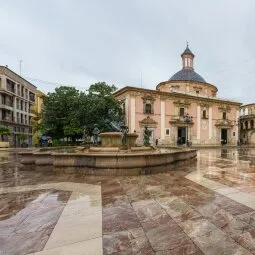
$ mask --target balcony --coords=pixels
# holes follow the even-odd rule
[[[172,124],[183,125],[192,125],[194,124],[193,117],[188,115],[189,114],[187,114],[183,116],[177,115],[175,115],[171,116],[171,117],[169,122]]]
[[[13,123],[14,122],[14,118],[11,116],[3,116],[1,120],[2,122]]]
[[[13,104],[9,103],[8,104],[6,103],[4,104],[0,104],[0,108],[10,110],[12,111],[13,109]]]
[[[242,115],[238,118],[240,118],[240,120],[249,119],[255,118],[255,113],[251,113],[246,115]]]
[[[215,126],[217,126],[223,128],[232,128],[234,125],[233,121],[226,119],[219,119],[218,121],[217,119]]]

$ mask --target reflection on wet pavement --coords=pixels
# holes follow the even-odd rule
[[[0,233],[1,251],[3,251],[7,254],[25,254],[42,250],[55,226],[60,215],[63,210],[71,192],[66,191],[46,190],[42,190],[38,191],[33,191],[17,193],[0,194]]]
[[[224,149],[205,149],[199,151],[197,161],[188,166],[179,167],[177,170],[166,173],[151,175],[128,177],[96,177],[77,174],[56,175],[52,172],[38,169],[20,170],[18,163],[6,164],[1,165],[0,176],[0,254],[140,254],[154,254],[158,255],[171,254],[213,254],[255,254],[255,149]]]

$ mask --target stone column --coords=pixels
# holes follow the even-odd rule
[[[130,132],[133,133],[134,131],[135,129],[136,131],[136,124],[135,126],[136,122],[136,98],[133,94],[133,96],[131,96],[130,103],[130,128],[131,128]]]
[[[160,110],[161,114],[160,123],[161,121],[160,125],[161,123],[160,127],[161,125],[161,139],[164,140],[165,138],[165,101],[163,100],[161,100]]]
[[[201,123],[200,125],[201,119],[201,111],[200,107],[201,109],[200,105],[197,105],[197,142],[200,143],[199,139],[200,141],[200,129]]]
[[[212,139],[212,108],[210,105],[209,110],[209,117],[208,115],[209,119],[209,139]]]

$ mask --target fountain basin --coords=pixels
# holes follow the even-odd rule
[[[35,164],[38,166],[48,166],[53,165],[53,157],[51,152],[36,152],[35,154],[34,152],[35,160]]]
[[[34,163],[37,167],[47,162],[47,164],[52,166],[53,171],[60,172],[81,172],[85,174],[96,175],[136,175],[147,174],[170,171],[180,164],[185,164],[196,158],[196,150],[183,150],[181,151],[172,152],[148,151],[141,151],[134,152],[130,151],[125,153],[123,152],[113,152],[97,153],[93,152],[81,153],[60,153],[52,152],[50,156],[49,153],[42,153],[38,152],[34,153]],[[27,163],[31,164],[31,161],[21,161],[25,166]],[[45,156],[45,160],[41,159]]]
[[[20,158],[20,163],[24,164],[25,165],[31,165],[35,164],[36,158],[34,154],[36,153],[32,151],[27,151],[25,152],[19,152],[18,154]]]

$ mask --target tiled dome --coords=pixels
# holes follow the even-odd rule
[[[190,81],[207,82],[197,73],[196,73],[193,69],[183,68],[183,69],[174,74],[169,80],[170,81]]]

